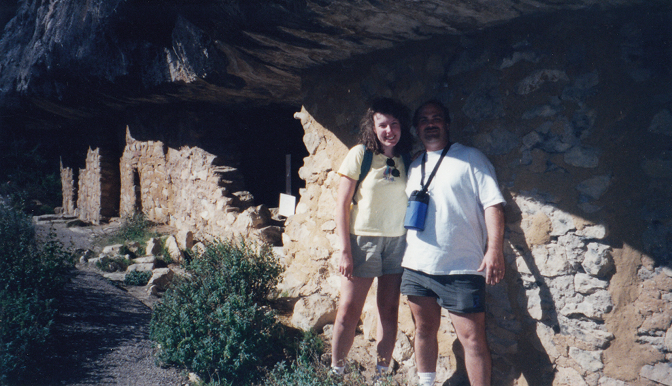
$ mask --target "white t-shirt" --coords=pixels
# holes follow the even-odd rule
[[[371,167],[367,175],[361,182],[354,196],[356,204],[351,206],[350,219],[350,234],[362,236],[376,236],[395,237],[402,236],[407,232],[403,225],[407,201],[407,197],[405,192],[406,182],[406,171],[402,157],[394,157],[395,167],[400,171],[400,177],[391,176],[392,169],[386,165],[387,157],[382,154],[373,153]],[[346,176],[357,181],[361,172],[361,166],[365,150],[364,146],[360,145],[352,148],[346,156],[338,171],[339,175]]]
[[[487,242],[487,233],[484,216],[484,208],[505,202],[497,183],[494,168],[484,154],[477,149],[454,143],[446,155],[428,189],[430,197],[424,231],[407,230],[407,247],[402,264],[403,267],[435,275],[462,274],[476,274],[484,276],[486,272],[477,272],[483,258]],[[413,190],[420,190],[422,155],[411,164],[406,191],[409,196]],[[440,157],[442,151],[427,152],[427,160],[425,168],[425,183]]]

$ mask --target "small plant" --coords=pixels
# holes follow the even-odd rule
[[[152,271],[132,271],[125,275],[124,283],[128,285],[139,286],[144,286],[148,283],[152,276]]]
[[[100,260],[96,262],[96,267],[102,271],[107,272],[112,272],[125,271],[130,264],[130,262],[128,259],[121,257],[114,257],[104,256]]]
[[[118,230],[112,234],[101,237],[95,243],[100,245],[119,244],[124,244],[127,242],[137,242],[139,245],[139,250],[135,252],[135,256],[145,251],[147,239],[148,240],[153,237],[159,237],[159,234],[151,229],[154,224],[146,218],[146,216],[142,213],[134,213],[134,214],[123,219],[121,224]],[[127,246],[125,250],[130,251]]]
[[[53,234],[49,234],[45,240],[36,241],[34,226],[30,219],[20,211],[0,205],[0,273],[0,384],[20,380],[31,366],[31,361],[44,355],[57,305],[56,299],[64,285],[70,280],[70,275],[74,262],[73,256],[65,251]]]
[[[258,375],[257,367],[276,350],[273,343],[279,326],[274,313],[265,303],[277,284],[282,270],[271,252],[270,248],[229,242],[216,242],[209,245],[201,256],[186,264],[185,268],[190,275],[176,279],[154,310],[150,326],[150,336],[160,348],[158,355],[160,362],[182,366],[196,373],[209,383],[224,385],[232,384],[247,385]]]

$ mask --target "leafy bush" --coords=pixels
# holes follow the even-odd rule
[[[27,216],[17,210],[0,205],[0,383],[4,383],[8,380],[20,378],[30,364],[31,359],[43,354],[42,351],[47,340],[56,310],[55,298],[69,279],[74,262],[72,256],[63,250],[62,246],[51,233],[45,240],[36,241],[34,225]]]
[[[45,151],[38,145],[31,145],[24,141],[12,141],[3,144],[0,155],[0,194],[9,197],[13,206],[17,209],[33,215],[39,215],[54,212],[54,207],[62,205],[62,196],[60,176],[58,172],[58,160],[47,160],[44,156]]]
[[[105,272],[110,272],[125,271],[130,264],[130,262],[128,259],[121,257],[115,257],[104,256],[100,260],[96,262],[96,267],[101,270]]]
[[[126,274],[124,279],[124,283],[128,285],[139,286],[144,286],[148,283],[152,276],[152,271],[133,271]]]
[[[278,282],[282,269],[275,259],[269,247],[254,246],[243,243],[237,245],[231,242],[216,242],[209,245],[201,256],[194,259],[185,266],[188,276],[177,278],[160,303],[154,309],[150,326],[150,336],[160,348],[157,358],[164,363],[182,366],[198,374],[204,379],[239,385],[249,383],[258,373],[257,366],[274,351],[273,340],[278,328],[275,313],[265,304]]]
[[[303,340],[298,344],[296,358],[289,364],[284,361],[277,363],[273,369],[267,373],[263,382],[258,386],[359,386],[367,383],[365,378],[356,366],[351,366],[346,370],[346,374],[342,376],[332,375],[330,366],[318,360],[325,346],[319,337],[313,331],[304,333]],[[376,385],[381,386],[399,385],[390,376],[378,379]]]

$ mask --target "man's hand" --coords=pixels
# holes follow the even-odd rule
[[[505,263],[503,254],[501,249],[497,252],[488,249],[485,255],[482,263],[478,270],[480,272],[485,271],[486,275],[486,284],[490,285],[494,285],[500,282],[503,278],[505,274]]]
[[[350,251],[341,251],[341,256],[339,264],[339,272],[348,279],[352,278],[353,268],[354,268],[353,264],[353,260]]]

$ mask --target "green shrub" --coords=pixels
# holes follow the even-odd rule
[[[96,267],[101,270],[105,272],[110,272],[125,271],[130,264],[129,260],[123,257],[115,257],[103,256],[100,260],[96,262]]]
[[[360,386],[367,383],[365,378],[356,366],[351,366],[346,370],[346,374],[342,376],[334,376],[329,365],[324,363],[319,360],[324,348],[324,344],[319,337],[311,331],[304,334],[303,338],[297,348],[296,358],[289,364],[285,361],[277,363],[273,369],[266,374],[263,382],[258,386]],[[390,377],[379,379],[376,385],[385,386],[399,385]]]
[[[96,244],[100,245],[119,244],[123,244],[129,241],[134,241],[140,243],[140,249],[132,254],[136,255],[140,255],[144,253],[146,246],[147,240],[153,237],[159,237],[159,234],[151,229],[154,224],[146,218],[146,216],[142,213],[134,213],[133,215],[122,219],[122,222],[118,230],[111,234],[102,236],[96,240]],[[131,252],[126,245],[124,247],[124,252]]]
[[[33,224],[27,216],[15,209],[0,205],[0,383],[20,379],[35,358],[42,356],[56,310],[56,297],[69,279],[74,262],[72,256],[66,252],[52,233],[44,240],[36,241]]]
[[[38,145],[31,145],[24,141],[16,141],[3,142],[0,150],[0,195],[9,197],[14,208],[33,215],[53,213],[56,206],[60,206],[62,202],[61,182],[58,167],[58,159],[45,159],[45,151]]]
[[[182,366],[198,374],[207,381],[215,381],[220,384],[247,384],[256,377],[258,365],[277,349],[272,345],[279,326],[274,313],[265,303],[277,284],[282,270],[269,248],[228,242],[216,242],[209,245],[200,257],[195,258],[184,267],[190,275],[177,278],[160,303],[155,307],[150,325],[150,336],[159,348],[158,357],[161,362]]]
[[[152,276],[152,271],[133,271],[126,274],[124,279],[124,283],[128,285],[139,286],[144,286],[148,283]]]

